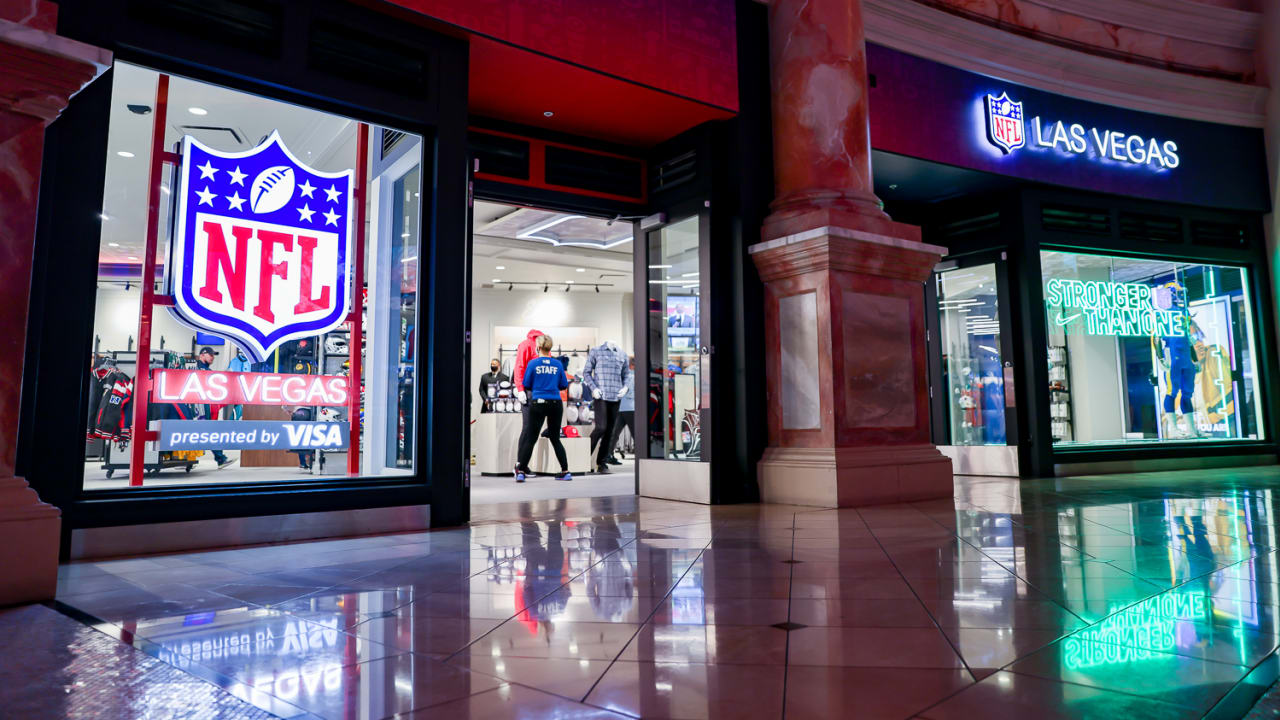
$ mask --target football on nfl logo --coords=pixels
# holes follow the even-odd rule
[[[989,141],[1008,155],[1012,150],[1023,147],[1025,143],[1023,108],[1022,103],[1011,100],[1005,92],[998,97],[988,94],[985,98],[987,133]]]
[[[255,362],[265,360],[282,342],[325,333],[345,322],[351,302],[353,211],[353,170],[325,173],[302,164],[285,146],[275,131],[262,144],[248,151],[224,153],[207,147],[188,135],[183,140],[176,222],[171,248],[169,281],[174,300],[173,312],[188,326],[233,339]]]

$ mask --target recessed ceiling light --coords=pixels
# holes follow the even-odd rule
[[[200,116],[204,116],[208,114],[207,110],[203,108],[195,106],[188,107],[188,112],[194,115]]]
[[[124,158],[131,158],[135,157],[134,153],[126,151],[117,151],[117,155]]]
[[[109,243],[107,244],[111,247],[119,247],[119,244],[117,243],[111,242],[113,243]]]
[[[500,271],[506,269],[505,266],[501,265],[497,265],[499,266],[495,266],[495,269]]]
[[[566,281],[567,284],[574,284],[575,281],[571,280]]]
[[[493,278],[492,281],[494,283],[500,283],[502,279],[498,278]]]
[[[586,269],[584,268],[576,268],[575,271],[581,273],[586,271]]]
[[[550,118],[554,116],[554,112],[552,111],[544,111],[544,114],[543,112],[544,117]]]
[[[127,259],[132,260],[138,260],[138,257],[134,256],[128,256]]]

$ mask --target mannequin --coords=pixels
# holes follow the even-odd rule
[[[614,429],[618,419],[620,401],[629,391],[631,372],[627,357],[613,341],[608,341],[590,350],[582,374],[583,384],[592,394],[595,420],[591,436],[591,453],[597,473],[609,473],[606,461],[611,456]]]

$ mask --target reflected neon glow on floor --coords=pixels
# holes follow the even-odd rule
[[[1274,679],[1280,626],[1275,509],[1280,470],[1263,468],[1048,481],[960,478],[955,500],[846,510],[769,506],[707,507],[627,497],[488,507],[470,528],[63,566],[58,600],[98,620],[94,627],[242,702],[243,716],[226,707],[218,717],[318,717],[322,718],[449,717],[859,718],[1086,717],[1163,718],[1241,715]],[[76,699],[71,691],[50,700],[53,717]]]

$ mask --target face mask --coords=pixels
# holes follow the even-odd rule
[[[496,373],[498,372],[499,368],[499,366],[495,365],[491,365],[491,372]]]

